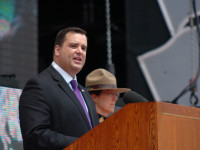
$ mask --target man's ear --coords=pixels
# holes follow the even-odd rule
[[[59,45],[55,45],[54,50],[54,52],[55,56],[59,56],[60,54],[60,46]]]

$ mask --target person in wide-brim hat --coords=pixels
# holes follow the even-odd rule
[[[114,112],[115,104],[118,99],[120,93],[124,93],[128,91],[130,91],[130,89],[126,88],[118,88],[117,85],[116,77],[113,74],[106,70],[99,68],[101,69],[97,69],[88,74],[86,78],[85,85],[87,88],[95,104],[97,112],[100,118],[100,122],[102,122],[110,113]]]

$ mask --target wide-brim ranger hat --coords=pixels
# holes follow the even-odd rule
[[[88,74],[86,78],[85,85],[87,89],[88,87],[88,91],[92,91],[105,90],[115,90],[119,93],[123,93],[131,90],[132,89],[124,88],[117,88],[117,82],[115,76],[111,73],[104,69],[100,69],[102,68],[98,69],[97,69]]]

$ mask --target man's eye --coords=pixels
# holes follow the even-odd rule
[[[85,47],[82,48],[83,51],[87,51],[87,48]]]
[[[71,45],[72,48],[76,48],[78,46],[74,45]]]

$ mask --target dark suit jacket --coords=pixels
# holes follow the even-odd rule
[[[20,124],[23,138],[24,146],[24,150],[42,150],[46,149],[51,150],[59,150],[64,148],[91,129],[88,121],[84,111],[81,105],[75,95],[71,89],[60,74],[51,66],[45,70],[41,73],[32,79],[28,81],[21,95],[19,105],[19,110]],[[98,124],[98,118],[93,101],[88,92],[80,85],[79,86],[80,89],[85,90],[82,93],[88,107],[91,120],[93,127]]]

